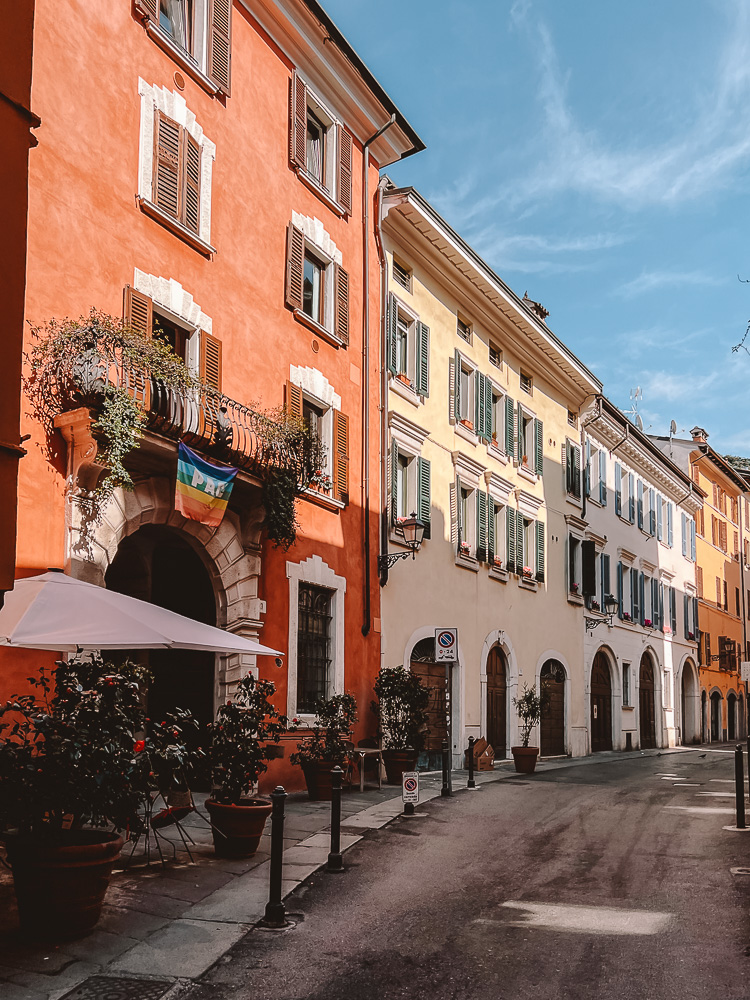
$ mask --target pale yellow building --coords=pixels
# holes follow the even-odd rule
[[[383,485],[388,504],[383,517],[382,552],[404,551],[398,521],[415,511],[429,527],[417,558],[401,560],[382,572],[382,665],[408,665],[432,687],[429,757],[421,762],[435,764],[442,739],[446,737],[444,665],[435,662],[435,629],[457,626],[459,655],[450,686],[453,756],[457,764],[469,735],[487,737],[500,758],[519,740],[513,700],[526,685],[544,687],[548,696],[540,734],[542,754],[586,754],[589,749],[585,700],[583,600],[568,563],[575,558],[575,539],[583,538],[580,410],[602,385],[548,328],[542,306],[513,292],[413,188],[385,190],[381,227],[387,267],[383,443]]]

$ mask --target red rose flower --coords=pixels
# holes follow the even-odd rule
[[[134,753],[138,753],[142,752],[145,748],[145,740],[139,740],[134,743]]]

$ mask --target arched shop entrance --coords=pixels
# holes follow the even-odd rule
[[[448,709],[446,677],[446,664],[435,662],[435,637],[427,637],[417,642],[412,651],[410,662],[410,670],[419,677],[430,692],[427,723],[429,731],[426,738],[424,750],[419,762],[418,767],[429,770],[440,770],[442,743],[449,738],[447,713]]]
[[[107,571],[105,581],[108,589],[144,600],[207,624],[216,625],[216,604],[213,587],[207,570],[192,545],[174,529],[159,525],[147,525],[122,540],[115,557]],[[189,709],[202,726],[210,722],[214,717],[216,681],[215,675],[216,657],[214,653],[197,651],[154,649],[132,653],[130,657],[148,665],[154,677],[147,692],[147,713],[155,722],[176,708]]]
[[[540,675],[540,681],[542,701],[542,711],[540,723],[540,756],[557,756],[566,754],[565,727],[565,669],[557,660],[547,660],[543,666]]]
[[[727,738],[730,742],[736,739],[738,730],[737,723],[737,700],[734,692],[730,692],[727,697]]]
[[[698,742],[699,735],[696,731],[695,723],[697,691],[697,680],[694,666],[690,660],[686,660],[682,669],[681,682],[681,701],[680,708],[681,742],[683,746]]]
[[[612,700],[611,677],[609,662],[605,653],[600,649],[596,654],[592,665],[590,707],[591,729],[591,746],[592,752],[598,752],[612,750]]]
[[[653,663],[649,654],[645,652],[641,657],[639,675],[639,717],[640,745],[641,749],[651,749],[656,748],[655,703],[655,692]]]
[[[711,742],[717,742],[721,740],[722,736],[722,700],[719,691],[713,691],[710,697],[710,738]]]
[[[507,750],[507,680],[508,674],[506,656],[500,647],[496,645],[490,651],[487,662],[487,740],[494,750],[495,759],[505,759]]]

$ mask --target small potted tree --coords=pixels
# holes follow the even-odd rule
[[[403,772],[414,770],[419,754],[423,747],[427,728],[427,710],[430,696],[420,677],[402,666],[381,669],[376,679],[374,690],[378,700],[372,702],[372,709],[378,717],[378,728],[388,783],[401,785]]]
[[[137,750],[144,741],[136,740],[143,726],[142,691],[148,672],[133,664],[112,665],[97,655],[58,663],[54,671],[44,670],[29,681],[31,693],[13,696],[0,710],[0,827],[12,870],[22,929],[33,936],[53,940],[75,939],[88,933],[98,921],[113,865],[122,850],[123,840],[112,828],[125,829],[143,802],[150,773]]]
[[[539,752],[539,747],[530,747],[529,743],[532,730],[540,722],[542,707],[542,700],[535,689],[524,685],[524,691],[520,697],[513,700],[516,708],[520,725],[521,745],[511,747],[516,771],[520,773],[534,773]]]
[[[219,708],[216,721],[211,727],[211,737],[208,753],[213,792],[205,804],[211,818],[215,852],[220,857],[240,858],[254,855],[273,805],[269,799],[250,795],[253,788],[267,768],[267,760],[273,756],[268,742],[277,743],[286,727],[286,718],[280,715],[268,699],[274,694],[275,686],[271,681],[257,679],[249,672],[237,685],[235,698]]]
[[[302,767],[310,800],[331,800],[331,772],[335,766],[342,766],[348,761],[352,748],[352,729],[357,720],[356,699],[350,694],[341,694],[317,701],[315,719],[309,733],[297,746],[297,751],[290,756],[291,763]],[[300,729],[300,723],[293,719],[293,728]]]

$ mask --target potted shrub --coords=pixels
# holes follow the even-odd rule
[[[518,698],[514,698],[514,702],[517,712],[521,730],[521,745],[511,747],[516,771],[522,773],[534,773],[539,752],[539,747],[530,747],[529,743],[532,730],[540,721],[542,708],[542,700],[534,688],[529,688],[525,684],[523,694]]]
[[[347,764],[352,748],[352,729],[357,720],[356,699],[350,694],[341,694],[317,701],[315,719],[308,735],[297,745],[297,751],[290,756],[291,764],[298,764],[302,767],[310,799],[330,801],[331,795],[331,772],[334,767]],[[301,728],[299,720],[293,720],[293,728]]]
[[[218,856],[235,858],[248,857],[256,852],[268,816],[273,808],[270,799],[251,796],[252,789],[267,769],[267,760],[274,756],[268,742],[277,743],[286,728],[286,718],[280,715],[269,700],[276,688],[271,681],[256,679],[251,672],[238,682],[235,698],[219,708],[216,721],[211,727],[211,738],[208,753],[213,792],[205,804],[211,818],[215,851]]]
[[[401,785],[403,772],[414,770],[419,754],[423,747],[427,728],[427,711],[430,695],[421,678],[402,666],[381,669],[375,681],[374,690],[378,700],[372,702],[372,709],[378,717],[378,728],[388,783]]]
[[[149,779],[149,765],[136,751],[136,739],[143,725],[142,690],[148,672],[133,664],[112,665],[96,655],[55,664],[56,668],[29,679],[31,693],[12,697],[0,710],[0,826],[13,876],[22,930],[35,936],[53,940],[74,939],[88,933],[98,921],[113,865],[120,853],[124,840],[111,828],[124,829],[142,804]]]

